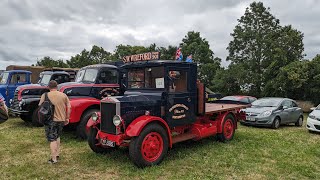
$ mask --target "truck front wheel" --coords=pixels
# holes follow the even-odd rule
[[[168,135],[166,131],[161,125],[152,123],[146,126],[141,132],[139,136],[135,137],[132,138],[130,143],[129,146],[129,154],[131,159],[134,163],[136,165],[139,167],[143,168],[147,166],[157,165],[157,164],[161,163],[168,150]]]
[[[92,150],[93,151],[96,153],[105,153],[112,148],[104,148],[100,145],[99,141],[100,140],[96,138],[98,131],[95,127],[90,127],[89,133],[88,136],[88,140],[87,138],[89,146]]]
[[[28,114],[21,114],[20,117],[23,121],[27,122],[31,122],[32,120],[32,116]]]
[[[222,126],[222,133],[218,134],[217,136],[218,140],[222,142],[226,142],[232,140],[234,136],[235,130],[235,123],[234,125],[235,120],[233,116],[230,114],[229,114],[224,118]]]
[[[92,114],[96,112],[100,112],[99,111],[98,109],[92,109],[85,111],[85,112],[82,116],[80,120],[80,123],[78,124],[76,132],[78,137],[82,139],[87,139],[86,125]]]

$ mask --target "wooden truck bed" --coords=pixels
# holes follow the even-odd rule
[[[206,105],[205,110],[206,110],[205,114],[211,114],[220,112],[231,111],[240,109],[245,108],[250,106],[251,105],[234,104],[217,103],[206,103]]]

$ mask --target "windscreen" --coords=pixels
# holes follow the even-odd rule
[[[281,100],[282,99],[259,99],[257,100],[252,103],[252,106],[269,107],[276,107],[280,104]]]
[[[49,84],[50,78],[51,80],[51,75],[49,74],[46,74],[42,75],[40,80],[39,83],[40,84]]]
[[[161,89],[159,88],[164,88],[164,68],[162,67],[152,67],[148,68],[142,68],[130,69],[128,73],[128,88],[135,89],[152,88]]]
[[[79,71],[77,75],[76,82],[95,82],[97,77],[98,71],[98,69],[86,69]]]
[[[0,84],[6,84],[7,80],[8,80],[9,74],[10,73],[6,72],[2,74],[2,78],[1,79]]]

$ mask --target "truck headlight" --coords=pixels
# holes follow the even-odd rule
[[[92,120],[96,122],[98,119],[98,114],[96,112],[91,115]]]
[[[266,111],[260,114],[261,117],[267,117],[271,115],[272,113],[272,111],[270,110],[268,111]]]
[[[121,117],[119,115],[115,115],[113,118],[113,123],[115,126],[119,126],[121,123]]]

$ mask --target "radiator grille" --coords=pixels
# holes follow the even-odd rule
[[[112,134],[116,134],[116,128],[113,123],[113,118],[116,114],[116,103],[104,102],[102,102],[101,105],[101,122],[100,126],[101,130],[102,131],[106,133]]]

